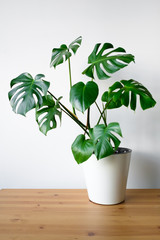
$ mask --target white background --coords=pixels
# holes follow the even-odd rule
[[[50,68],[49,65],[52,49],[64,43],[68,44],[81,35],[83,39],[82,46],[71,60],[72,64],[72,74],[74,83],[88,79],[80,73],[87,67],[87,59],[97,42],[110,42],[116,47],[124,47],[128,53],[135,55],[136,63],[132,63],[126,68],[116,73],[113,78],[100,84],[103,91],[116,80],[132,78],[144,84],[151,92],[157,103],[156,107],[143,112],[139,106],[135,113],[129,109],[125,108],[108,111],[108,121],[118,121],[122,127],[123,137],[121,146],[130,147],[133,151],[128,182],[128,188],[160,188],[160,182],[160,88],[160,62],[159,58],[160,50],[160,0],[83,0],[79,1],[71,0],[62,1],[46,0],[0,0],[0,97],[0,110],[1,114],[0,121],[0,188],[85,188],[85,183],[81,166],[77,164],[73,158],[70,147],[75,138],[81,131],[72,120],[63,115],[62,126],[49,132],[47,137],[40,133],[34,117],[34,110],[28,113],[26,118],[12,112],[7,96],[10,80],[25,72],[29,72],[34,76],[39,73],[45,74],[47,80],[51,82],[51,90],[57,96],[63,96],[63,103],[70,107],[68,99],[69,84],[67,63],[58,66],[56,70]],[[94,110],[91,114],[95,121],[97,114]]]

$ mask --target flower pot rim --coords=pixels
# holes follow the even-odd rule
[[[130,153],[133,151],[131,149],[124,147],[117,147],[119,148],[115,151],[113,155],[118,155],[116,154],[120,155],[118,154],[125,154]]]

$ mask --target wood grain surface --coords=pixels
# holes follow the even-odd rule
[[[88,199],[86,190],[73,190],[29,189],[5,189],[0,191],[0,240],[160,240],[160,189],[127,190],[125,202],[118,205],[108,206],[104,206],[91,203]]]

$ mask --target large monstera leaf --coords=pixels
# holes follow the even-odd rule
[[[78,83],[72,86],[70,93],[70,101],[73,107],[80,111],[84,113],[84,111],[90,107],[95,101],[98,95],[99,90],[97,84],[95,82],[91,81],[90,81],[86,83],[86,85],[82,82],[78,82]]]
[[[130,103],[130,108],[133,110],[135,110],[137,105],[137,96],[139,96],[140,104],[142,109],[145,110],[147,109],[155,106],[156,102],[153,98],[151,94],[148,90],[147,88],[146,88],[140,83],[134,80],[130,79],[131,80],[122,80],[119,82],[115,82],[109,89],[109,91],[104,93],[102,97],[102,100],[107,102],[108,106],[108,109],[111,108],[109,105],[115,104],[116,105],[117,104],[118,106],[123,105],[127,107],[128,107]],[[109,97],[108,99],[106,98],[105,100],[105,94],[107,97],[107,93]],[[112,99],[108,105],[108,102],[109,98]]]
[[[92,140],[90,139],[85,139],[85,136],[82,134],[80,134],[80,136],[79,134],[73,143],[71,148],[72,150],[73,155],[78,164],[82,163],[88,159],[89,159],[89,158],[93,153],[94,149],[94,145]]]
[[[52,53],[51,59],[50,66],[56,68],[56,66],[62,63],[68,59],[72,56],[71,49],[74,54],[75,54],[80,46],[82,41],[82,37],[81,36],[79,37],[72,42],[68,47],[64,44],[61,45],[60,48],[53,48]]]
[[[111,48],[114,48],[112,44],[110,43],[105,43],[99,51],[99,49],[101,45],[99,42],[98,44],[96,44],[93,51],[88,58],[89,67],[84,70],[82,74],[84,74],[94,79],[95,77],[94,69],[97,74],[98,78],[101,80],[109,78],[110,76],[109,74],[115,73],[117,71],[127,66],[130,62],[134,61],[134,56],[130,54],[126,54],[125,52],[126,52],[124,48],[119,47],[108,52],[109,53],[103,53],[107,50]],[[114,55],[113,53],[119,53]]]
[[[119,123],[114,122],[110,123],[106,126],[103,124],[97,125],[89,131],[90,137],[91,139],[94,143],[94,152],[98,160],[113,154],[120,144],[120,140],[112,133],[115,133],[122,137],[121,129],[120,128]],[[112,145],[113,143],[113,147]]]
[[[39,126],[39,130],[45,135],[47,135],[47,132],[52,129],[56,128],[57,126],[56,115],[61,121],[61,111],[58,101],[59,103],[59,99],[56,103],[53,99],[52,96],[48,95],[45,97],[44,95],[43,99],[43,103],[41,107],[39,109],[39,107],[37,104],[36,111],[36,120]]]
[[[42,100],[43,95],[46,95],[50,84],[49,82],[43,80],[42,78],[45,77],[43,74],[39,74],[34,77],[36,78],[34,78],[28,73],[23,73],[16,78],[11,81],[11,86],[12,90],[10,91],[8,95],[12,108],[15,113],[20,114],[25,116],[27,112],[34,108],[36,108],[35,107],[37,103],[41,106],[43,102],[43,98]]]

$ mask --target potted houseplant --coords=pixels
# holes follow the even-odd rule
[[[104,92],[100,98],[102,102],[102,109],[98,104],[96,100],[99,95],[99,90],[98,81],[110,78],[112,74],[127,66],[134,61],[134,55],[126,53],[125,49],[120,47],[116,48],[110,43],[96,44],[88,59],[89,66],[81,73],[89,77],[89,81],[86,84],[81,81],[72,85],[71,70],[71,66],[70,59],[73,53],[76,53],[81,44],[82,37],[79,37],[68,46],[64,44],[57,48],[53,48],[51,59],[50,66],[55,68],[64,62],[68,61],[70,88],[69,98],[73,110],[69,110],[62,102],[62,97],[57,97],[55,93],[51,93],[49,90],[50,83],[44,79],[45,75],[41,74],[36,75],[34,79],[29,73],[23,73],[11,81],[11,89],[8,94],[11,105],[14,112],[25,116],[28,111],[35,109],[36,115],[36,120],[39,126],[39,130],[46,135],[48,131],[57,127],[57,116],[61,121],[62,112],[68,115],[72,120],[78,124],[82,131],[76,138],[71,147],[73,155],[78,164],[83,164],[88,191],[89,199],[94,202],[101,204],[115,204],[124,201],[131,150],[126,148],[120,148],[120,138],[122,134],[119,123],[115,122],[108,123],[106,115],[108,110],[119,108],[122,106],[129,107],[134,111],[136,107],[137,100],[139,99],[141,108],[145,110],[154,106],[156,103],[151,94],[143,85],[133,79],[127,80],[116,81],[109,88],[104,90]],[[91,106],[95,104],[99,113],[99,117],[95,126],[91,126],[90,121]],[[79,111],[83,113],[86,112],[86,124],[79,119],[77,112]]]

